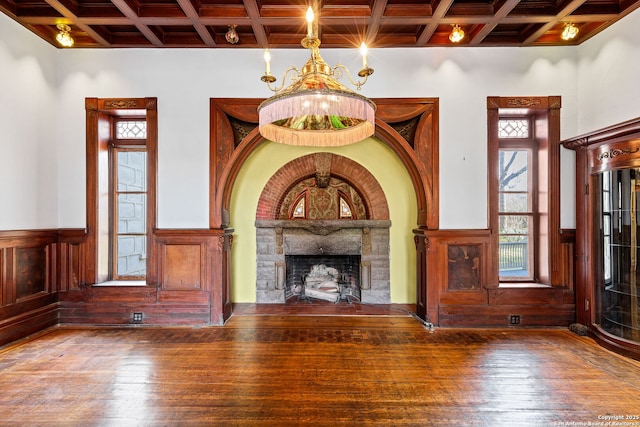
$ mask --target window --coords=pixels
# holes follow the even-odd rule
[[[293,219],[305,219],[307,215],[306,214],[306,192],[301,196],[296,204],[294,209],[292,215],[291,215]]]
[[[498,252],[500,280],[533,280],[534,262],[534,244],[536,240],[538,220],[534,214],[537,193],[535,187],[536,180],[533,164],[537,163],[536,156],[535,141],[530,132],[529,118],[499,120],[498,177],[498,205],[499,239]]]
[[[147,188],[146,181],[147,169],[146,140],[146,120],[115,120],[115,138],[111,143],[112,168],[111,175],[113,179],[111,203],[112,209],[111,235],[112,249],[111,258],[113,279],[123,280],[130,279],[143,279],[146,275],[146,240]]]
[[[349,219],[353,218],[352,210],[348,202],[343,195],[340,195],[339,199],[340,209],[340,219]]]
[[[316,178],[305,178],[292,187],[284,197],[279,208],[281,219],[309,220],[362,219],[367,219],[367,211],[360,195],[351,185],[337,178],[331,178],[330,185],[319,187]]]
[[[148,283],[156,283],[157,278],[148,276],[156,271],[155,264],[154,248],[149,237],[156,224],[155,190],[157,163],[157,103],[155,98],[100,99],[88,97],[85,102],[87,117],[87,246],[85,266],[87,284],[95,284],[115,280],[144,280]]]
[[[506,286],[512,282],[562,286],[565,267],[560,265],[560,114],[560,97],[491,97],[487,98],[488,128],[488,220],[491,233],[488,278],[490,286]]]

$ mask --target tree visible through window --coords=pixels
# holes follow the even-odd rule
[[[561,246],[560,203],[560,117],[561,98],[557,96],[542,97],[487,97],[488,151],[488,223],[491,233],[487,279],[489,286],[510,286],[511,282],[531,283],[555,286],[566,286],[572,273],[563,261],[564,252]]]
[[[533,279],[533,256],[535,237],[535,223],[534,212],[535,192],[533,187],[535,171],[532,167],[535,151],[532,146],[533,142],[528,119],[500,119],[499,127],[498,178],[499,258],[499,274],[501,279]]]

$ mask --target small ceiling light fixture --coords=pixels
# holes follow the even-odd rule
[[[237,44],[239,41],[239,36],[237,32],[236,31],[237,25],[230,25],[226,34],[225,33],[225,38],[229,44]]]
[[[285,71],[282,84],[278,87],[271,87],[276,80],[270,71],[271,55],[267,48],[264,56],[266,68],[265,73],[261,78],[275,94],[258,106],[260,135],[269,140],[290,145],[307,146],[342,146],[360,141],[374,134],[375,130],[375,104],[367,98],[345,87],[336,80],[346,75],[353,86],[360,90],[374,70],[368,67],[366,45],[363,43],[360,49],[363,56],[363,65],[358,75],[362,80],[354,81],[346,67],[340,64],[330,67],[319,54],[320,39],[318,37],[318,17],[311,5],[307,11],[307,33],[301,42],[302,46],[310,51],[310,58],[301,70],[293,66]],[[284,87],[289,75],[290,86]]]
[[[577,35],[579,31],[579,29],[572,23],[566,23],[562,32],[561,37],[563,40],[568,41],[574,39]]]
[[[74,41],[70,34],[71,29],[68,25],[64,24],[57,24],[56,26],[59,31],[55,39],[64,47],[70,47],[74,45]]]
[[[465,34],[464,30],[457,24],[454,24],[451,32],[449,36],[450,41],[454,43],[458,43],[464,38]]]

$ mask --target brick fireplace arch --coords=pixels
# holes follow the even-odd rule
[[[331,153],[319,152],[297,158],[282,166],[266,183],[259,199],[256,214],[256,243],[257,247],[256,298],[257,303],[281,303],[290,298],[297,298],[295,289],[304,289],[302,276],[318,266],[336,268],[341,277],[341,294],[331,293],[326,294],[316,293],[315,297],[329,298],[342,297],[357,298],[360,302],[375,303],[390,303],[389,238],[389,212],[387,200],[380,184],[366,168],[351,159]],[[292,219],[287,215],[283,216],[282,205],[286,195],[301,182],[322,194],[323,187],[330,187],[329,182],[348,184],[358,195],[368,215],[353,219],[337,219],[338,210],[328,209],[329,216],[314,217],[310,215],[304,219]]]
[[[362,198],[369,216],[367,219],[378,220],[389,220],[389,211],[387,201],[381,186],[372,174],[360,164],[348,158],[330,153],[316,153],[297,158],[280,168],[270,179],[265,186],[259,199],[256,215],[256,220],[273,220],[278,219],[278,213],[279,205],[286,193],[293,185],[302,180],[318,173],[318,156],[322,156],[324,161],[331,165],[323,172],[347,182],[354,187]]]

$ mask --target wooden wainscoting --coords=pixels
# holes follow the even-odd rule
[[[536,285],[525,284],[510,286],[498,285],[490,267],[491,233],[487,230],[413,230],[419,239],[425,239],[426,255],[426,264],[419,272],[417,279],[426,283],[418,284],[418,289],[425,289],[428,320],[439,326],[461,327],[514,326],[566,326],[575,321],[574,264],[574,249],[575,233],[571,230],[561,230],[559,263],[561,283]]]
[[[147,284],[142,286],[96,285],[75,286],[73,276],[65,275],[66,287],[60,295],[60,322],[64,324],[124,325],[129,324],[160,325],[222,325],[231,314],[229,265],[233,230],[188,229],[172,230],[155,230],[152,239],[156,259],[148,264],[156,269],[148,272]],[[76,264],[76,254],[81,258],[83,253],[72,251],[66,255],[63,265],[70,269]],[[141,319],[134,317],[134,313],[139,313]]]
[[[0,231],[0,346],[58,323],[57,300],[57,285],[58,281],[57,254],[58,230],[21,230],[17,231]]]
[[[58,234],[57,257],[57,265],[58,291],[62,292],[79,289],[81,285],[86,283],[85,269],[87,253],[86,246],[87,234],[84,229],[59,229]]]

